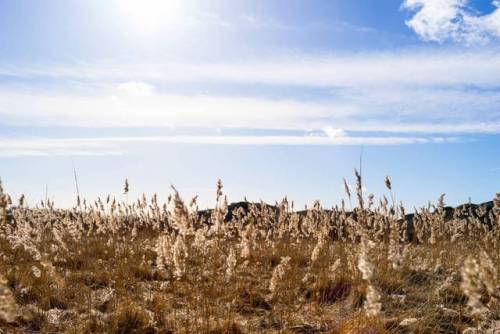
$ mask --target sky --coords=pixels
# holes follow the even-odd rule
[[[387,193],[383,183],[386,175],[392,178],[395,195],[410,211],[446,194],[445,201],[450,205],[491,200],[500,189],[500,1],[482,0],[239,0],[84,0],[0,0],[0,175],[4,187],[14,198],[24,194],[32,206],[47,197],[62,207],[76,204],[74,173],[76,169],[81,196],[91,199],[111,193],[121,200],[125,177],[130,181],[130,197],[156,193],[165,200],[173,184],[186,200],[198,194],[201,208],[215,205],[215,184],[220,177],[229,201],[247,200],[273,202],[286,196],[300,207],[318,200],[327,208],[346,198],[343,188],[343,177],[351,185],[361,157],[365,193],[374,193],[376,200]]]

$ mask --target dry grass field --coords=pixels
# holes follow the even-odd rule
[[[216,184],[216,209],[201,211],[197,209],[196,198],[185,202],[174,188],[168,203],[159,203],[156,197],[119,201],[111,197],[89,202],[81,201],[72,209],[58,209],[49,201],[37,207],[26,207],[24,198],[14,199],[1,189],[0,198],[0,333],[330,333],[334,334],[431,333],[500,333],[500,193],[492,202],[481,206],[467,205],[451,210],[445,207],[443,196],[432,206],[416,209],[415,215],[406,215],[403,206],[394,203],[390,180],[386,178],[387,194],[375,204],[373,195],[362,194],[361,175],[356,173],[357,191],[351,193],[346,185],[346,202],[332,208],[323,208],[320,203],[298,212],[286,198],[272,206],[261,203],[244,203],[229,206],[221,183]]]

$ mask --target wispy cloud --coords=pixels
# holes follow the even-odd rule
[[[119,155],[127,153],[134,149],[133,145],[166,144],[226,145],[397,145],[454,143],[461,140],[455,137],[399,137],[395,136],[385,137],[371,137],[339,136],[333,137],[319,136],[193,136],[167,136],[145,137],[115,137],[93,138],[19,138],[15,139],[9,138],[0,139],[0,157],[31,156],[60,156]]]
[[[126,95],[138,97],[153,96],[155,92],[155,87],[149,84],[142,82],[130,81],[132,82],[125,82],[118,85],[117,88],[118,93],[123,93]]]
[[[111,141],[95,139],[90,140],[84,139],[60,139],[38,138],[14,139],[0,138],[0,157],[45,156],[99,156],[120,155],[124,152]]]
[[[38,92],[0,91],[0,115],[3,123],[18,126],[62,126],[99,128],[104,127],[154,127],[294,129],[298,130],[323,129],[333,137],[341,129],[352,131],[463,133],[500,133],[500,124],[497,111],[490,108],[500,105],[499,96],[469,92],[459,93],[423,91],[419,93],[402,90],[370,92],[344,92],[327,101],[298,101],[290,99],[276,99],[260,97],[243,97],[220,95],[186,95],[158,93],[148,84],[121,84],[114,91],[90,95],[59,92]]]
[[[349,23],[349,22],[337,20],[333,21],[311,21],[298,24],[296,23],[284,22],[272,17],[265,17],[252,14],[243,14],[238,17],[238,20],[241,25],[257,29],[266,29],[290,31],[295,31],[297,32],[306,30],[317,31],[348,32],[346,31],[362,33],[375,33],[378,31],[371,27]]]
[[[76,95],[61,93],[44,93],[40,94],[0,92],[0,113],[3,122],[18,125],[41,125],[99,127],[149,127],[153,126],[184,127],[250,127],[268,128],[272,127],[295,128],[306,118],[320,119],[334,113],[339,116],[353,114],[352,107],[335,104],[307,103],[290,100],[277,100],[247,97],[157,94],[149,95],[125,94],[121,91],[114,94],[94,95]]]
[[[0,87],[0,117],[3,124],[22,126],[123,127],[238,128],[313,130],[322,128],[334,138],[337,130],[411,134],[420,133],[500,133],[500,50],[470,52],[421,50],[415,52],[369,53],[346,56],[300,56],[220,64],[156,63],[152,64],[80,65],[65,67],[38,67],[0,66],[0,76],[4,79]],[[310,91],[321,91],[323,95],[303,98],[295,94],[281,95],[276,93],[283,87],[309,87]],[[231,87],[232,92],[211,90],[204,92],[206,87]],[[246,88],[258,85],[265,94],[256,94]],[[177,91],[176,86],[195,87],[190,91]],[[50,87],[43,86],[42,82],[50,82]]]
[[[79,64],[71,66],[27,66],[8,64],[0,64],[0,76],[28,80],[34,79],[67,80],[82,82],[123,82],[132,81],[149,82],[155,85],[185,83],[217,83],[277,85],[318,87],[372,87],[381,85],[388,87],[401,85],[410,86],[442,86],[447,87],[451,85],[490,87],[500,87],[500,51],[495,49],[474,52],[461,50],[438,51],[434,50],[414,50],[380,53],[362,53],[343,55],[319,56],[304,55],[298,56],[282,56],[265,59],[218,63],[184,63],[174,62],[131,64],[120,64],[115,62],[95,64]]]
[[[480,15],[470,9],[468,0],[405,0],[403,4],[403,8],[416,11],[414,16],[406,22],[408,26],[416,32],[418,36],[424,40],[442,42],[449,40],[469,44],[484,43],[492,39],[496,39],[500,37],[500,1],[496,0],[491,3],[497,8],[491,13],[484,15]]]
[[[396,123],[389,121],[383,125],[379,122],[369,123],[371,122],[362,122],[354,124],[350,127],[351,130],[358,131],[396,133],[418,133],[465,134],[496,134],[500,133],[500,122],[478,122],[456,123],[421,123],[417,122],[413,123]]]

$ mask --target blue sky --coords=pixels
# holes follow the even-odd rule
[[[277,200],[287,195],[300,206],[318,199],[327,207],[343,199],[342,177],[351,182],[362,150],[365,188],[379,197],[385,193],[383,181],[386,174],[392,176],[397,198],[410,207],[423,205],[445,192],[449,204],[490,200],[500,189],[500,7],[499,1],[433,0],[265,1],[135,0],[85,1],[51,0],[0,0],[0,173],[6,189],[15,196],[25,193],[30,203],[36,203],[47,194],[63,207],[74,203],[73,163],[78,171],[81,191],[88,199],[109,193],[120,195],[124,178],[129,177],[132,195],[156,192],[165,199],[173,183],[186,198],[199,193],[202,206],[213,206],[216,180],[221,177],[230,200]]]

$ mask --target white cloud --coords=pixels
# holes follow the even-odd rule
[[[65,156],[88,155],[120,155],[134,149],[134,145],[165,144],[228,145],[395,145],[451,143],[461,140],[455,137],[399,137],[395,136],[377,137],[357,137],[353,136],[337,137],[291,136],[192,136],[168,136],[146,137],[116,137],[94,138],[0,138],[0,157],[25,156]]]
[[[165,127],[188,128],[247,128],[304,130],[311,129],[322,129],[322,134],[333,138],[346,136],[346,131],[418,132],[455,133],[500,133],[499,111],[494,107],[500,105],[500,96],[467,92],[447,92],[427,91],[419,92],[395,89],[391,91],[354,90],[342,93],[330,101],[303,102],[286,99],[274,99],[258,97],[236,97],[232,96],[163,94],[153,90],[147,94],[128,94],[102,93],[97,95],[43,92],[0,91],[0,116],[4,124],[23,126],[52,126],[101,128],[106,127]]]
[[[0,75],[17,78],[20,80],[45,79],[87,83],[100,83],[145,82],[157,86],[165,84],[204,83],[252,84],[321,87],[361,87],[428,86],[473,85],[484,87],[498,87],[500,83],[500,52],[495,49],[476,52],[466,51],[443,51],[415,50],[381,53],[364,53],[344,55],[316,56],[303,55],[220,63],[178,63],[174,62],[133,64],[108,63],[66,66],[43,67],[0,65]]]
[[[336,128],[332,126],[327,126],[319,130],[314,129],[306,131],[306,135],[312,137],[322,137],[335,138],[348,137],[347,133],[344,129],[340,128]]]
[[[18,125],[41,125],[99,127],[158,127],[162,126],[215,128],[224,127],[296,128],[308,118],[312,120],[324,118],[330,115],[346,116],[358,113],[355,106],[348,106],[341,103],[308,103],[289,100],[278,100],[248,97],[154,94],[149,96],[125,95],[76,95],[60,93],[44,93],[38,94],[0,91],[0,114],[3,122]]]
[[[151,96],[153,95],[155,91],[155,87],[152,85],[143,82],[131,81],[129,82],[125,82],[118,85],[117,88],[118,93],[123,94],[130,96]]]
[[[0,119],[3,124],[26,126],[120,127],[243,128],[308,130],[321,128],[321,135],[343,137],[352,131],[370,131],[416,133],[500,133],[500,52],[496,50],[472,52],[419,50],[412,53],[406,52],[356,54],[348,56],[306,56],[220,64],[177,64],[173,63],[98,65],[36,68],[7,66],[0,66],[0,74],[8,77],[0,86]],[[301,98],[292,93],[281,94],[281,88],[290,86],[311,87],[311,97]],[[258,85],[265,94],[246,89],[247,85]],[[51,85],[46,88],[39,82],[50,81]],[[199,94],[208,86],[211,93]],[[316,91],[321,92],[321,98],[313,98]],[[233,93],[225,93],[230,86]],[[16,84],[8,85],[10,79]]]
[[[332,138],[336,138],[348,136],[345,130],[338,128],[334,128],[330,126],[328,126],[322,129],[325,134],[329,137]]]
[[[413,17],[406,22],[409,27],[415,31],[418,36],[424,40],[442,42],[449,40],[469,44],[484,43],[491,39],[500,37],[500,5],[498,1],[492,1],[492,4],[497,8],[491,13],[484,15],[480,15],[468,8],[469,0],[405,0],[402,7],[416,11]]]
[[[397,123],[390,121],[384,123],[380,122],[360,122],[352,125],[349,129],[356,131],[371,131],[387,133],[439,133],[444,134],[449,133],[472,134],[496,134],[500,133],[500,122],[478,122],[456,123],[423,123],[419,122],[409,123]]]
[[[76,139],[59,139],[37,138],[14,139],[4,138],[0,138],[0,157],[25,156],[99,156],[120,155],[124,152],[111,141]]]

